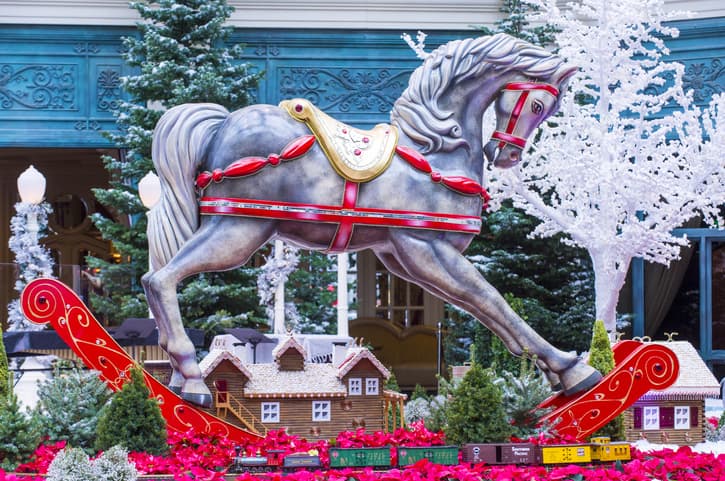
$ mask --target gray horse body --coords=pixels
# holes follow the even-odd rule
[[[160,120],[154,139],[154,160],[165,190],[161,207],[152,209],[148,229],[153,268],[143,279],[149,302],[159,325],[160,343],[169,353],[174,373],[170,384],[188,400],[209,405],[211,398],[195,360],[193,347],[184,333],[175,290],[181,279],[202,272],[232,269],[245,263],[259,248],[275,238],[312,250],[327,250],[337,230],[336,224],[217,215],[198,216],[192,174],[199,170],[223,169],[239,158],[279,153],[294,138],[310,134],[308,128],[277,106],[254,105],[229,114],[220,107],[207,104],[190,104],[173,108]],[[573,73],[559,59],[525,43],[500,35],[486,39],[473,39],[442,47],[411,77],[411,86],[396,103],[390,119],[400,132],[399,143],[422,152],[434,170],[446,176],[463,176],[482,183],[484,147],[481,126],[484,109],[497,100],[498,126],[508,121],[505,114],[513,108],[499,92],[505,83],[539,78],[559,86]],[[601,377],[572,353],[563,353],[544,340],[513,312],[501,296],[462,254],[472,239],[472,234],[420,229],[356,225],[347,250],[372,249],[389,271],[470,312],[501,338],[513,354],[531,353],[552,382],[560,382],[569,393],[589,387]],[[267,167],[246,178],[233,178],[210,184],[203,193],[207,197],[236,198],[340,206],[345,181],[335,171],[317,143],[304,156]],[[482,198],[453,192],[396,156],[387,170],[373,180],[360,184],[357,205],[362,207],[479,216]],[[547,110],[538,118],[522,123],[520,135],[526,138],[559,104],[541,95]],[[494,163],[506,166],[518,162],[521,149],[507,145],[499,149]],[[546,63],[544,72],[531,74],[540,57]],[[525,59],[523,67],[516,64],[526,52],[533,52],[534,60]],[[441,92],[432,99],[427,94],[437,88]]]

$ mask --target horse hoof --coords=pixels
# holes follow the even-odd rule
[[[564,389],[564,395],[569,396],[581,392],[585,391],[591,388],[597,384],[603,377],[599,371],[593,369],[593,371],[585,378],[572,386],[568,387]]]
[[[181,395],[182,390],[182,386],[180,385],[169,385],[168,388],[171,391],[175,394],[177,395]]]
[[[193,404],[206,408],[212,407],[212,397],[210,394],[204,393],[182,392],[181,395],[182,399]]]

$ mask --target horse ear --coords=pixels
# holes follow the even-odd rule
[[[555,83],[560,86],[560,90],[564,90],[568,82],[574,74],[578,72],[578,67],[574,66],[566,66],[561,69],[559,73]]]

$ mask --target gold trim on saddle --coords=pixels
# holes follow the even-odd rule
[[[291,117],[306,124],[310,130],[314,134],[332,166],[343,178],[353,182],[368,182],[384,172],[391,163],[398,138],[397,127],[385,124],[379,124],[371,130],[367,131],[351,127],[330,117],[307,100],[297,98],[283,101],[278,105],[288,112]]]

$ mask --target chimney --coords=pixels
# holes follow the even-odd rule
[[[339,367],[346,357],[347,351],[347,342],[343,341],[334,341],[332,348],[332,363],[335,368]]]

